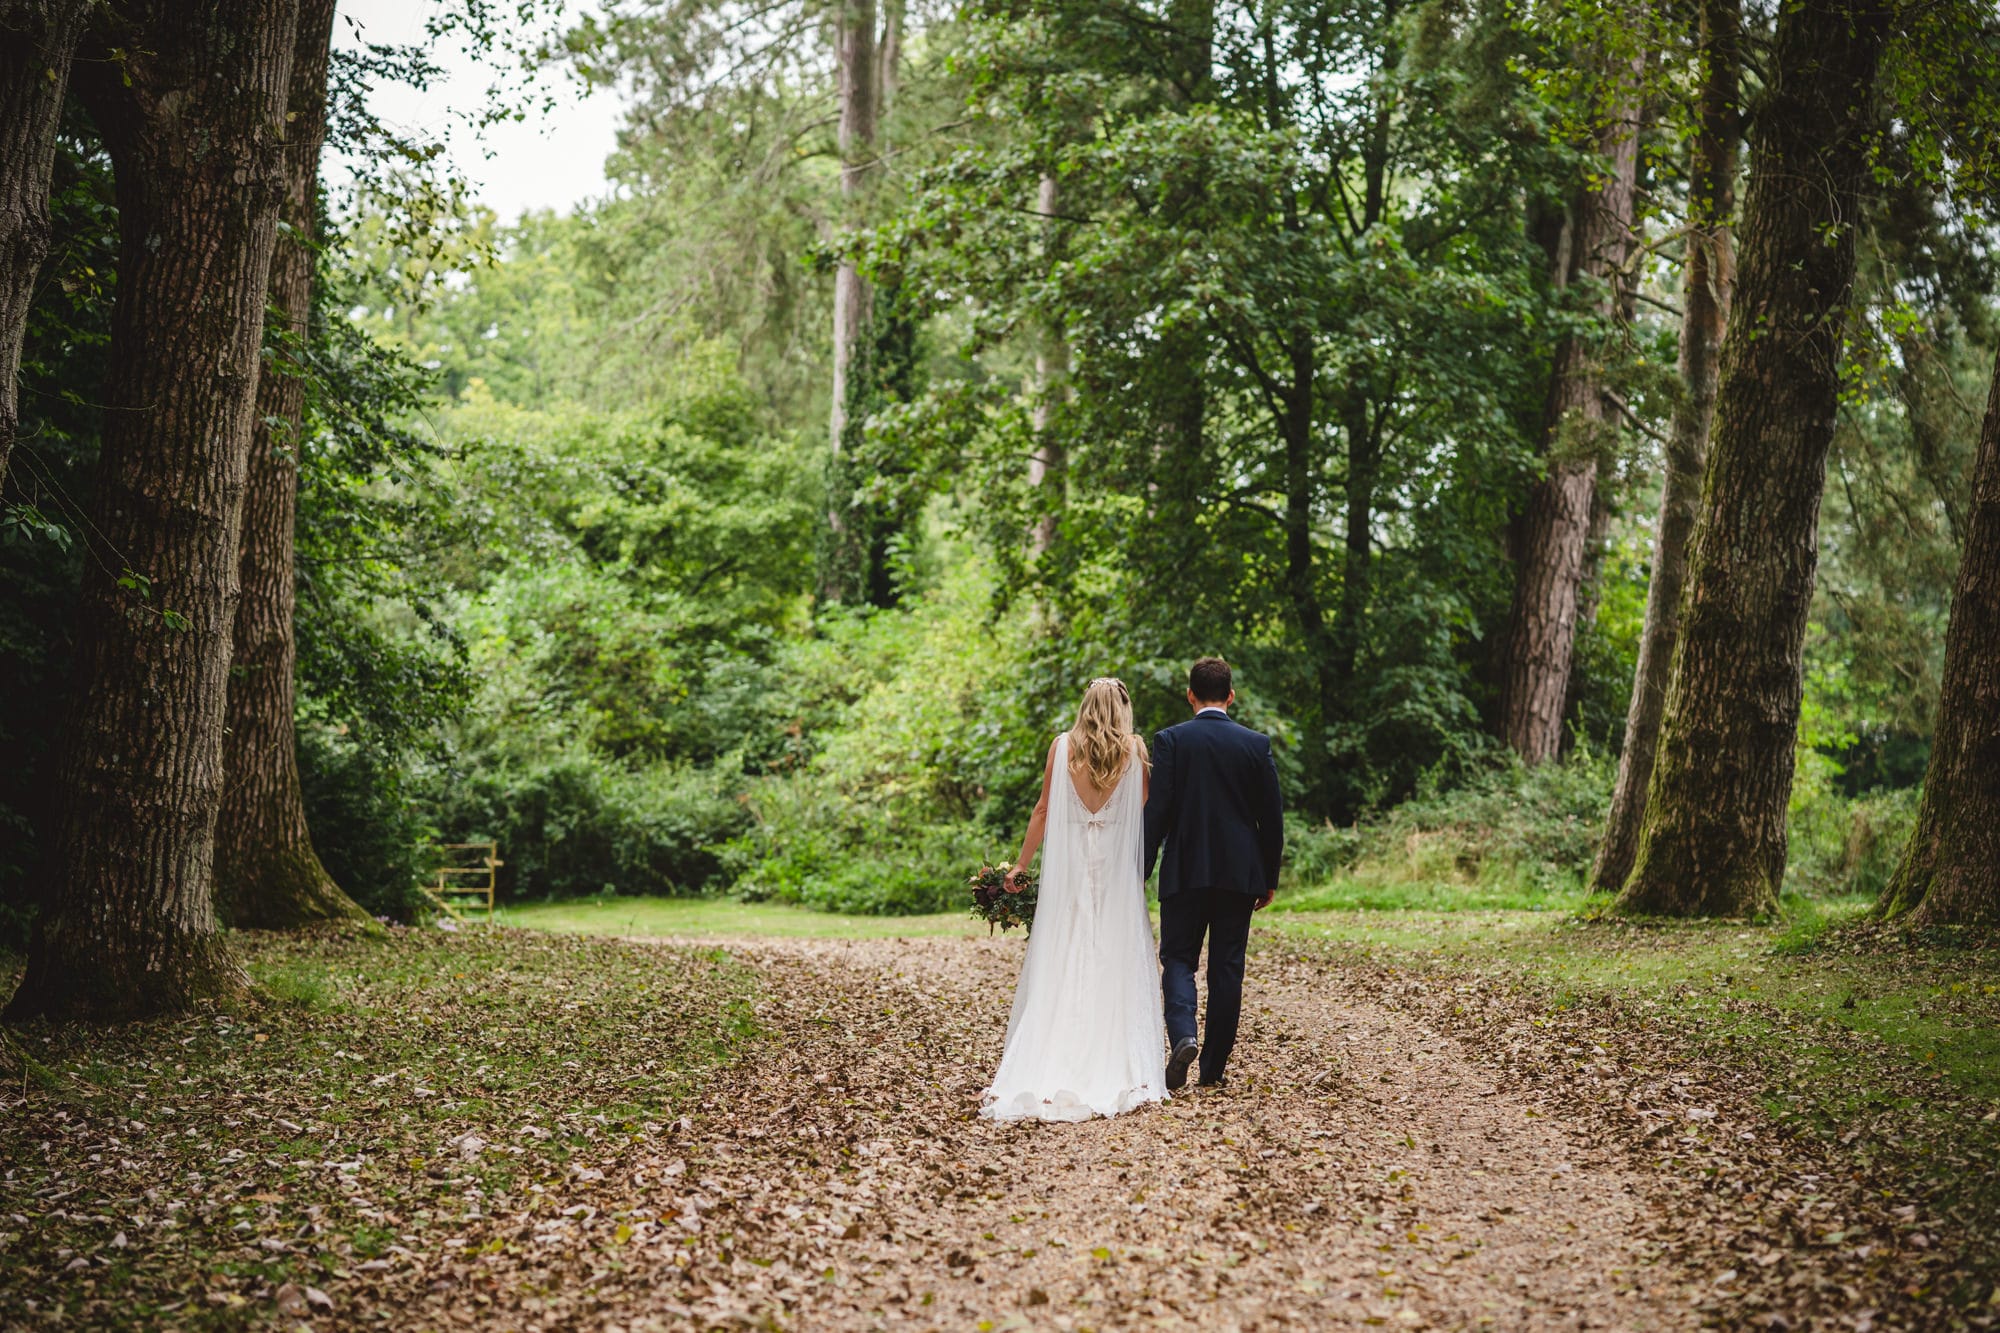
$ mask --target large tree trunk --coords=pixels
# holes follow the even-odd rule
[[[1852,287],[1859,191],[1866,178],[1872,87],[1890,23],[1882,0],[1801,0],[1781,8],[1769,69],[1772,83],[1753,124],[1751,177],[1741,224],[1741,259],[1700,514],[1691,545],[1681,624],[1635,866],[1617,903],[1623,911],[1691,916],[1755,916],[1775,909],[1786,863],[1786,824],[1801,687],[1801,651],[1816,571],[1816,528],[1827,452],[1834,428],[1844,313]]]
[[[876,53],[876,6],[873,0],[842,0],[836,30],[840,109],[837,139],[841,165],[840,186],[848,222],[857,221],[862,200],[873,180],[880,69]],[[850,366],[867,324],[869,293],[853,260],[843,258],[835,271],[831,448],[838,457],[846,424]],[[833,497],[836,520],[843,502],[842,497]]]
[[[1730,230],[1737,158],[1740,0],[1702,0],[1700,19],[1704,72],[1697,104],[1697,131],[1690,163],[1687,249],[1683,272],[1683,324],[1678,352],[1682,388],[1665,452],[1662,496],[1652,555],[1652,569],[1626,730],[1605,834],[1593,871],[1593,884],[1600,892],[1615,893],[1623,886],[1635,858],[1679,627],[1679,606],[1686,579],[1688,542],[1695,525],[1718,385],[1718,371],[1735,273]]]
[[[18,427],[18,381],[24,334],[49,236],[49,187],[57,132],[74,52],[95,0],[0,0],[0,485],[5,482]]]
[[[1501,737],[1529,764],[1547,761],[1559,754],[1599,459],[1616,431],[1604,394],[1596,337],[1565,335],[1556,348],[1544,423],[1547,475],[1532,487],[1522,521],[1513,600],[1503,664],[1500,722]],[[1622,270],[1630,253],[1637,160],[1637,87],[1644,59],[1612,74],[1616,82],[1595,147],[1605,166],[1597,187],[1579,193],[1562,286],[1586,276],[1596,281],[1597,313],[1608,322],[1616,314]]]
[[[79,64],[78,82],[114,161],[121,239],[106,412],[77,638],[77,690],[56,782],[56,816],[48,852],[49,894],[10,1015],[113,1018],[175,1009],[244,987],[245,977],[218,931],[211,901],[213,837],[222,784],[222,735],[237,588],[239,529],[271,253],[284,185],[284,124],[298,0],[131,0],[112,9],[104,44],[122,55]],[[149,581],[142,591],[121,586],[121,569]]]
[[[1877,909],[1889,917],[1912,911],[1919,922],[2000,924],[2000,357],[1996,364],[1973,473],[1971,501],[1948,633],[1938,719],[1916,827],[1901,864],[1883,893]]]
[[[223,797],[216,832],[214,897],[221,919],[240,927],[284,929],[332,919],[367,920],[367,914],[333,883],[313,849],[307,826],[295,749],[294,531],[305,383],[291,357],[307,337],[316,263],[311,247],[319,160],[325,134],[327,77],[335,0],[302,0],[288,109],[284,224],[271,260],[269,315],[283,322],[285,336],[260,375],[244,502],[240,562],[241,594],[236,613],[226,721]]]

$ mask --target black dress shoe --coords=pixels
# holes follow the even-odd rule
[[[1218,1074],[1214,1076],[1201,1076],[1198,1081],[1198,1086],[1205,1087],[1225,1087],[1227,1082],[1226,1075]]]
[[[1199,1042],[1189,1037],[1176,1044],[1167,1063],[1165,1073],[1165,1086],[1170,1091],[1177,1091],[1185,1085],[1189,1068],[1197,1058],[1199,1051]]]

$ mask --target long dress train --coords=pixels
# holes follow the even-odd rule
[[[1059,738],[1051,779],[1038,902],[1011,1013],[1003,1059],[982,1104],[981,1115],[998,1120],[1072,1121],[1117,1114],[1166,1098],[1164,1029],[1155,946],[1144,893],[1142,783],[1134,755],[1103,808],[1093,814],[1082,801],[1069,770],[1067,733]]]

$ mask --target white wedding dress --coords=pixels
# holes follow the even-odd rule
[[[1073,1121],[1118,1114],[1166,1098],[1164,1028],[1158,966],[1143,886],[1143,786],[1135,755],[1103,807],[1092,814],[1078,793],[1068,763],[1068,735],[1058,737],[1049,794],[1038,901],[1011,1013],[1003,1059],[981,1106],[981,1115],[996,1120]]]

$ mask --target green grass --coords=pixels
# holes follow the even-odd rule
[[[1446,880],[1389,878],[1365,873],[1342,873],[1323,884],[1282,892],[1271,908],[1281,914],[1335,911],[1362,912],[1396,912],[1413,911],[1442,913],[1501,910],[1568,913],[1584,908],[1589,898],[1578,888],[1549,889],[1521,877],[1494,878],[1491,882],[1455,882]]]
[[[500,924],[550,932],[636,938],[806,937],[863,939],[985,935],[985,929],[963,911],[911,916],[850,915],[772,902],[748,903],[725,899],[602,895],[597,897],[503,906],[498,913]],[[1343,875],[1324,885],[1283,891],[1271,909],[1274,916],[1346,911],[1351,912],[1449,914],[1511,909],[1534,913],[1573,913],[1591,901],[1581,891],[1541,889],[1512,879],[1481,885]]]
[[[1737,922],[1633,923],[1550,910],[1493,910],[1462,906],[1443,911],[1311,910],[1296,903],[1268,919],[1289,935],[1398,965],[1508,977],[1547,992],[1556,1004],[1605,995],[1645,1006],[1667,1006],[1726,1040],[1738,1040],[1818,1087],[1814,1098],[1829,1105],[1856,1093],[1846,1044],[1815,1040],[1813,1032],[1858,1034],[1883,1058],[1980,1100],[2000,1099],[2000,985],[1989,950],[1948,946],[1919,947],[1869,934],[1863,923],[1869,899],[1787,902],[1788,921],[1768,925]]]
[[[646,897],[606,896],[593,898],[513,905],[500,909],[501,924],[551,932],[641,938],[698,938],[758,936],[846,938],[899,938],[985,934],[985,929],[965,913],[889,917],[844,915],[773,903],[743,903],[730,900]]]

